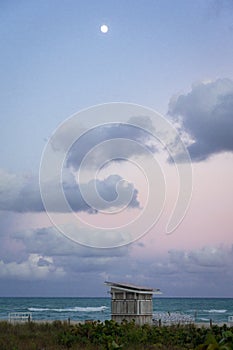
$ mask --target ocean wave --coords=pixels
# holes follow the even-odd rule
[[[199,318],[199,320],[204,321],[209,321],[207,322],[211,321],[207,318]]]
[[[213,313],[224,313],[228,311],[225,309],[211,309],[209,310],[203,310],[204,312]]]
[[[56,312],[93,312],[102,312],[108,309],[109,308],[105,306],[101,306],[99,307],[79,307],[61,308],[38,308],[32,307],[28,308],[28,311],[35,312],[53,311]]]
[[[202,309],[203,310],[193,309],[188,309],[190,310],[186,310],[186,312],[191,313],[204,313],[202,312],[207,313],[224,313],[228,311],[225,309],[207,309],[209,310],[205,309],[204,310]]]

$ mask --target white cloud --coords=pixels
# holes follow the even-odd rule
[[[56,267],[52,257],[45,256],[37,254],[30,254],[27,260],[23,261],[20,263],[13,262],[5,263],[0,259],[0,278],[13,278],[19,280],[32,280],[53,278],[60,278],[65,276],[65,273],[62,267]]]

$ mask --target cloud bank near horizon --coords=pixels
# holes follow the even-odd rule
[[[0,280],[3,285],[11,280],[38,283],[53,282],[60,283],[71,283],[78,291],[81,279],[92,279],[97,287],[99,295],[103,295],[104,291],[103,283],[105,279],[120,280],[125,279],[129,282],[161,288],[165,296],[182,295],[182,290],[188,295],[198,296],[203,295],[219,295],[223,285],[228,286],[224,291],[224,295],[228,296],[232,287],[233,273],[233,247],[213,246],[205,246],[201,248],[192,250],[170,250],[166,256],[161,256],[157,253],[142,257],[133,254],[133,246],[126,246],[115,249],[102,250],[84,247],[74,243],[63,236],[52,227],[30,230],[22,232],[3,234],[0,250],[1,257],[0,262],[1,269]],[[45,295],[49,291],[56,294],[56,288],[52,289],[50,284],[49,290],[45,289]],[[136,243],[140,250],[144,246]]]

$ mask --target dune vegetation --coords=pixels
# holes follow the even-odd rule
[[[182,349],[215,350],[220,349],[224,350],[233,349],[233,327],[229,329],[226,325],[209,328],[204,327],[200,328],[194,325],[178,326],[166,326],[159,327],[146,325],[142,326],[138,326],[133,322],[125,322],[118,324],[112,321],[98,322],[93,322],[81,324],[70,324],[67,322],[55,321],[51,323],[42,323],[32,322],[21,324],[11,324],[7,322],[0,322],[0,350],[54,350],[75,349],[92,350],[104,349],[108,350],[117,349],[123,349],[134,350],[141,349],[154,350],[173,349],[177,350]]]

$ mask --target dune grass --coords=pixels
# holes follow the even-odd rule
[[[70,349],[97,350],[102,349],[106,350],[119,349],[137,350],[141,349],[154,350],[158,349],[163,350],[168,349],[173,350],[187,349],[210,350],[225,349],[223,350],[233,349],[233,328],[229,328],[225,325],[221,327],[217,326],[210,328],[198,328],[193,325],[181,326],[159,327],[146,325],[142,326],[135,325],[134,322],[125,322],[120,325],[112,321],[99,322],[95,322],[83,324],[69,325],[67,322],[55,321],[52,323],[38,323],[32,322],[21,324],[11,324],[7,322],[0,322],[0,350],[61,350]]]

